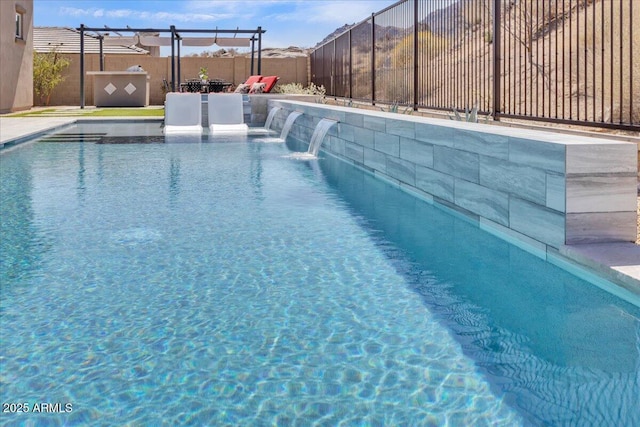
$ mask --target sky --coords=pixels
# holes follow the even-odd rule
[[[48,26],[79,27],[81,23],[88,27],[135,28],[169,28],[172,24],[178,28],[209,29],[255,29],[260,25],[266,32],[263,36],[263,47],[313,47],[326,36],[342,25],[357,23],[392,4],[398,0],[180,0],[34,0],[34,26]],[[190,48],[202,50],[218,50],[217,45],[204,48]]]

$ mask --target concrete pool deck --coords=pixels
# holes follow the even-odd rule
[[[608,243],[571,245],[560,248],[559,254],[581,265],[586,266],[608,279],[620,285],[627,300],[633,300],[640,305],[640,246],[630,242],[628,243]],[[132,120],[162,120],[157,117],[91,117],[14,117],[0,116],[0,147],[9,142],[20,141],[73,124],[79,120]]]
[[[26,139],[30,137],[68,125],[75,123],[78,118],[70,117],[9,117],[0,117],[0,148],[6,143],[12,141]]]

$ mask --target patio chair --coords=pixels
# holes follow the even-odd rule
[[[279,79],[279,76],[266,76],[254,75],[249,77],[245,83],[241,84],[236,88],[235,92],[244,94],[248,93],[252,94],[263,93],[269,93],[273,88]]]
[[[280,77],[276,76],[264,76],[260,81],[260,83],[264,83],[266,85],[265,86],[262,93],[270,93],[270,92],[276,84]]]
[[[232,84],[221,79],[211,79],[208,83],[209,89],[209,93],[217,93],[225,91]]]
[[[244,83],[244,84],[250,87],[255,83],[256,83],[260,82],[263,77],[260,75],[251,75]]]
[[[262,77],[261,75],[251,75],[245,82],[238,85],[234,91],[235,93],[244,94],[248,94],[252,88],[254,84],[258,83],[261,81]]]
[[[187,92],[192,93],[199,93],[201,90],[201,81],[199,80],[191,79],[186,82]]]
[[[172,92],[171,87],[169,83],[166,78],[163,78],[162,81],[162,86],[165,93],[167,93]]]

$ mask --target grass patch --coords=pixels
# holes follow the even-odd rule
[[[47,110],[43,110],[34,112],[25,112],[9,114],[8,113],[7,117],[25,117],[38,116],[45,115],[48,113],[52,113],[56,111],[55,109],[45,109]]]
[[[164,117],[164,108],[93,108],[84,110],[82,109],[60,109],[50,108],[41,110],[18,113],[9,115],[11,117],[41,117],[45,116],[50,117]]]
[[[90,111],[83,115],[88,116],[102,116],[125,117],[129,116],[162,117],[164,116],[164,108],[145,109],[125,108],[106,108],[104,109],[98,109]]]

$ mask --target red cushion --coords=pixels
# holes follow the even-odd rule
[[[253,83],[261,82],[262,76],[258,75],[251,75],[244,84],[248,85],[250,88]]]
[[[260,83],[265,83],[266,85],[263,91],[263,93],[269,93],[271,90],[275,85],[279,79],[279,77],[275,76],[264,76],[260,81]]]

